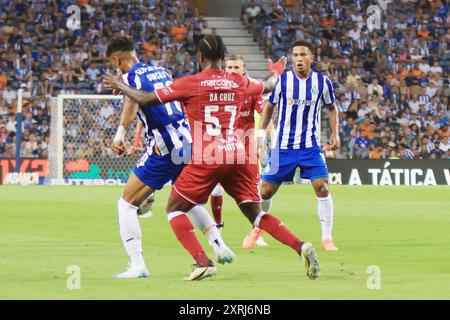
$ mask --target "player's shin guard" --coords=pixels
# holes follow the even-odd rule
[[[192,224],[187,216],[184,212],[178,211],[174,211],[167,215],[170,225],[174,232],[178,240],[183,246],[191,255],[194,259],[198,265],[203,266],[209,265],[209,259],[203,249],[201,245],[196,236],[194,228]]]
[[[322,233],[322,240],[332,240],[333,215],[333,203],[332,198],[330,193],[327,197],[321,198],[317,197],[318,203],[318,208],[317,212],[321,223]]]
[[[222,210],[223,196],[220,195],[220,196],[211,195],[210,200],[211,204],[211,208],[214,218],[215,223],[219,225],[222,224]]]
[[[289,246],[299,253],[300,253],[302,243],[298,237],[297,237],[276,217],[262,211],[257,217],[254,222],[254,226],[259,228],[267,232],[274,238],[279,241]]]
[[[140,225],[138,220],[137,213],[138,208],[132,205],[127,202],[121,197],[118,201],[118,209],[120,232],[121,238],[127,253],[130,257],[132,265],[139,268],[146,266],[142,255],[142,234]]]

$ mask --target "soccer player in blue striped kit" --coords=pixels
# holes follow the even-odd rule
[[[268,164],[264,169],[262,175],[261,196],[263,200],[263,211],[270,211],[273,196],[284,181],[292,181],[298,167],[301,171],[301,178],[310,180],[318,200],[318,212],[322,229],[322,246],[325,251],[338,251],[332,239],[333,213],[333,204],[328,185],[328,171],[323,152],[319,143],[319,116],[322,105],[329,110],[331,134],[330,142],[332,151],[338,149],[340,145],[338,129],[339,122],[337,109],[334,105],[335,97],[331,81],[326,76],[310,69],[314,58],[311,44],[305,41],[296,41],[290,47],[292,68],[287,70],[278,78],[278,82],[269,99],[263,113],[258,134],[258,153],[265,153],[263,140],[267,126],[272,116],[274,107],[278,103],[278,121],[272,143],[272,149]]]
[[[119,127],[111,145],[112,152],[121,155],[125,150],[124,138],[128,127],[137,116],[142,123],[147,143],[147,147],[142,156],[137,162],[128,180],[123,193],[118,202],[118,207],[120,234],[125,248],[130,260],[130,266],[126,271],[115,276],[120,279],[139,278],[147,278],[150,274],[146,266],[142,252],[142,234],[138,218],[138,210],[143,201],[170,181],[174,183],[180,173],[191,157],[191,149],[192,139],[188,122],[179,102],[173,101],[150,108],[141,107],[132,100],[125,98]],[[118,70],[126,84],[135,88],[151,92],[171,84],[172,80],[166,69],[147,65],[139,61],[136,55],[134,41],[126,37],[118,37],[110,41],[107,48],[107,56],[112,66]],[[225,244],[211,217],[203,206],[195,206],[188,213],[196,226],[204,233],[213,249],[218,263],[231,263],[234,259],[234,254]]]

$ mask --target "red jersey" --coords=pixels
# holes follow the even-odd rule
[[[244,151],[244,146],[239,137],[235,133],[238,123],[238,119],[242,111],[244,101],[247,97],[261,95],[264,89],[264,84],[261,80],[250,79],[243,75],[227,73],[223,71],[209,69],[195,75],[187,76],[177,79],[169,87],[154,90],[162,104],[176,100],[182,103],[188,118],[193,138],[193,159],[195,163],[224,163],[224,159]]]
[[[262,95],[258,95],[246,98],[245,98],[243,103],[241,112],[240,113],[238,123],[238,128],[246,131],[254,128],[255,123],[254,110],[260,114],[262,113],[265,101]]]
[[[244,99],[242,109],[239,115],[238,122],[239,133],[241,134],[241,141],[243,141],[249,163],[255,163],[257,160],[257,142],[255,136],[255,109],[260,115],[263,109],[265,100],[261,94],[256,96],[252,96]]]

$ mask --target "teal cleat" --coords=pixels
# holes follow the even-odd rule
[[[150,277],[150,273],[149,272],[145,266],[142,268],[135,268],[131,266],[124,272],[119,274],[114,275],[113,278],[118,279],[129,279],[142,278],[146,278]]]

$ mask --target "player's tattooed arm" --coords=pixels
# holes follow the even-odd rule
[[[272,92],[276,85],[277,79],[278,78],[276,74],[272,74],[262,80],[264,84],[264,89],[263,93],[268,93]]]
[[[122,79],[120,75],[107,74],[104,78],[103,81],[106,87],[110,88],[116,91],[120,91],[123,94],[127,96],[141,106],[148,106],[157,105],[161,104],[160,100],[154,92],[148,92],[135,89],[125,84]]]
[[[330,140],[331,148],[332,150],[336,150],[340,147],[339,126],[339,112],[337,107],[334,104],[329,107],[330,116],[329,114],[329,119],[331,131],[331,135]]]

